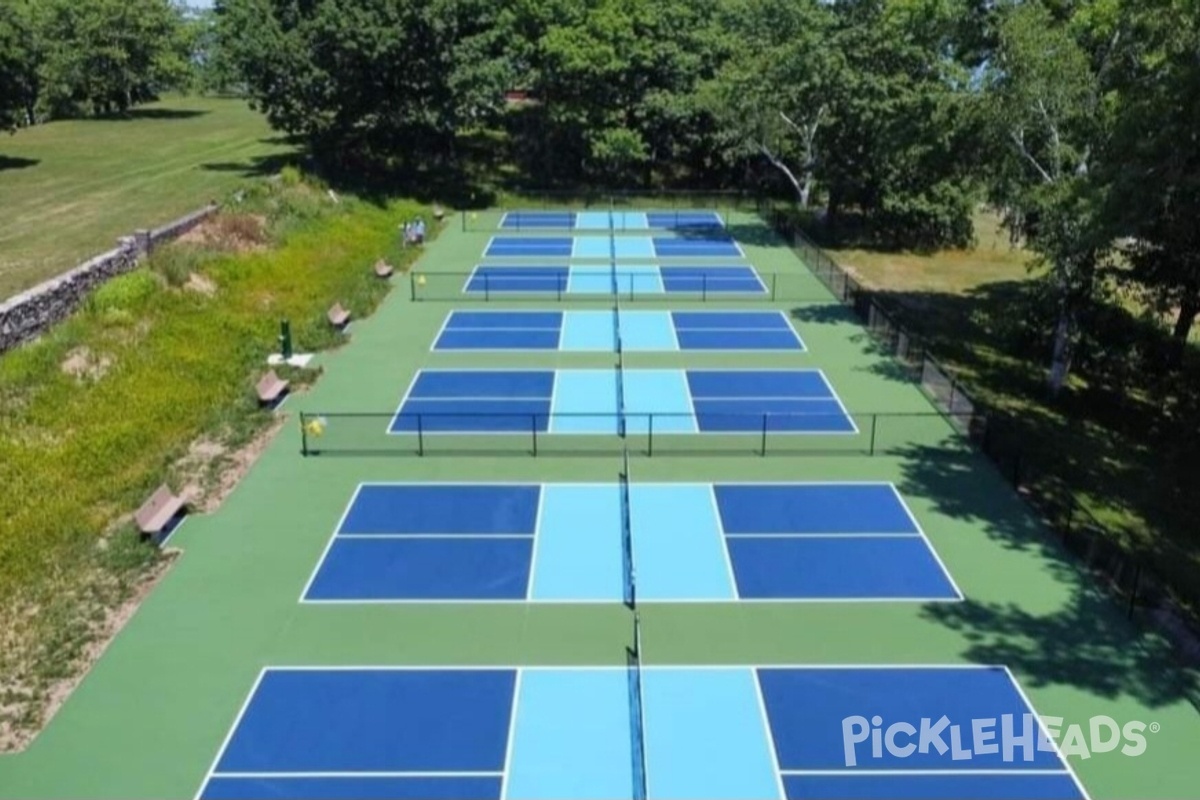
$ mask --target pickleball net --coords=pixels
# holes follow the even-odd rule
[[[645,749],[645,718],[643,702],[643,688],[641,664],[641,637],[640,618],[635,610],[634,617],[634,639],[633,646],[627,657],[629,677],[630,713],[630,726],[632,750],[633,796],[636,800],[647,800],[648,790]]]
[[[628,451],[626,448],[623,452],[623,465],[619,483],[624,586],[624,601],[629,608],[636,609],[637,596],[636,583],[636,572],[633,555],[631,517],[630,484]]]

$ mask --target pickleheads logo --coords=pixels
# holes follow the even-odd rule
[[[864,759],[903,758],[932,752],[959,762],[979,757],[1000,755],[1004,762],[1034,762],[1037,752],[1054,753],[1088,759],[1092,754],[1119,751],[1126,756],[1135,757],[1145,752],[1147,744],[1145,733],[1158,733],[1159,724],[1131,721],[1121,725],[1110,716],[1093,716],[1084,724],[1074,723],[1064,727],[1062,717],[1042,717],[1040,721],[1028,712],[1019,717],[1011,714],[990,718],[971,719],[965,724],[954,723],[945,715],[938,718],[922,718],[914,724],[909,721],[894,721],[885,727],[883,717],[850,716],[842,720],[843,743],[846,767],[856,767]]]

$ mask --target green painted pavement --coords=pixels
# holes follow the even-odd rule
[[[475,302],[410,301],[406,276],[378,313],[351,326],[350,345],[319,358],[326,372],[313,392],[291,398],[283,409],[291,421],[218,513],[189,520],[170,543],[184,553],[41,736],[22,754],[0,757],[0,798],[185,798],[194,796],[260,668],[274,664],[623,664],[632,632],[629,612],[619,605],[505,605],[301,606],[297,601],[355,486],[363,480],[453,480],[616,481],[622,463],[615,453],[583,456],[570,452],[580,440],[543,441],[548,455],[534,459],[516,448],[498,454],[300,457],[299,410],[392,412],[416,370],[426,366],[600,367],[614,363],[608,354],[431,354],[429,347],[448,310]],[[1040,713],[1085,726],[1094,714],[1159,724],[1141,757],[1101,753],[1070,760],[1093,798],[1175,798],[1194,792],[1200,721],[1163,649],[1136,638],[1112,602],[1097,594],[986,461],[966,450],[938,447],[949,431],[940,423],[897,433],[884,456],[754,455],[749,445],[714,456],[683,449],[632,458],[633,480],[894,480],[967,599],[961,603],[700,604],[643,606],[644,660],[653,663],[992,663],[1010,666]],[[837,304],[780,302],[811,349],[806,354],[629,354],[626,366],[816,366],[824,370],[851,412],[930,411],[929,404]],[[786,275],[796,298],[823,294],[812,275],[760,223],[747,216],[734,221],[751,261],[763,271]],[[429,248],[418,269],[428,275],[467,271],[477,260],[491,232],[465,233],[451,225]],[[693,306],[660,298],[638,308]],[[720,307],[765,307],[756,302],[721,302]],[[551,306],[527,303],[489,304],[490,308]]]

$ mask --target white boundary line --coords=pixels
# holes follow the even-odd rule
[[[547,409],[547,425],[545,433],[550,434],[555,434],[554,426],[555,420],[555,402],[557,397],[557,393],[559,378],[559,370],[554,368],[551,387],[551,392]]]
[[[679,339],[679,333],[674,314],[674,310],[668,310],[664,312],[667,316],[676,353],[684,352]],[[700,352],[689,349],[688,352]],[[689,393],[690,396],[690,388]]]
[[[627,671],[626,664],[581,665],[577,664],[521,664],[503,663],[481,664],[404,664],[385,663],[381,664],[272,664],[263,668],[263,672],[397,672],[420,671],[462,672],[491,671],[496,672],[522,670],[527,672],[550,671]],[[768,671],[787,670],[791,671],[886,670],[953,670],[1006,671],[1006,665],[985,663],[849,663],[840,662],[818,663],[720,663],[716,664],[676,663],[664,661],[651,664],[642,663],[642,670],[697,671],[741,671],[745,670]]]
[[[865,777],[960,776],[1032,776],[1036,775],[1053,776],[1071,776],[1069,770],[1009,769],[914,769],[910,770],[892,769],[865,770],[855,768],[842,770],[827,769],[805,770],[783,770],[781,774],[789,776]]]
[[[895,497],[925,542],[925,546],[943,573],[949,584],[960,600],[965,600],[965,596],[937,551],[904,498],[893,482],[890,486]]]
[[[600,605],[618,605],[622,603],[621,597],[548,598],[544,599],[502,598],[421,598],[311,599],[300,601],[305,606],[363,606],[412,605],[428,607],[433,605],[450,606],[527,606],[534,605],[558,607]],[[712,605],[747,604],[789,606],[801,604],[839,605],[844,604],[935,604],[958,603],[963,601],[952,597],[926,597],[920,596],[834,597],[749,597],[729,598],[713,597],[697,598],[677,597],[653,599],[638,599],[639,606],[692,605]]]
[[[359,772],[325,771],[297,771],[295,772],[236,772],[214,773],[212,777],[217,778],[249,780],[254,779],[319,779],[324,778],[362,780],[394,778],[435,778],[458,777],[503,777],[503,771],[421,771],[401,772],[381,771]]]
[[[539,545],[542,535],[542,526],[543,512],[545,505],[545,487],[542,485],[538,487],[537,500],[538,505],[535,514],[534,531],[530,559],[530,563],[525,596],[526,601],[533,601],[533,590],[535,582]]]
[[[439,329],[433,338],[433,340],[428,350],[431,353],[439,351],[438,345],[447,329],[450,321],[458,311],[456,310],[450,310],[445,316]]]
[[[857,435],[861,432],[858,427],[853,417],[846,408],[842,400],[823,370],[821,369],[814,370],[821,378],[829,390],[831,397],[835,400],[853,429],[853,433]]]
[[[385,428],[385,434],[389,436],[411,435],[416,431],[397,431],[393,430],[397,423],[416,383],[426,370],[422,368],[418,368],[414,373],[402,395],[394,413],[389,420]]]
[[[1059,748],[1058,743],[1050,736],[1034,706],[1011,670],[1007,665],[1000,665],[1010,682],[1012,687],[1025,705],[1027,709],[1037,723],[1038,727],[1045,739],[1053,745],[1055,755],[1064,769],[1070,776],[1075,785],[1085,800],[1090,800],[1090,796],[1068,761]]]
[[[515,675],[512,699],[512,705],[507,735],[506,750],[501,780],[500,795],[500,800],[506,800],[508,789],[508,781],[511,768],[512,755],[514,747],[515,733],[523,673],[523,669],[518,668]]]
[[[270,667],[264,667],[259,670],[249,692],[244,699],[215,756],[200,786],[194,796],[196,800],[201,798],[211,779],[216,774],[216,770],[252,701]]]
[[[732,560],[726,540],[726,535],[720,513],[720,508],[716,497],[714,485],[709,484],[709,495],[719,536],[720,542],[733,595],[732,600],[740,600],[741,598],[735,572],[732,564]]]
[[[494,533],[426,533],[415,534],[395,533],[380,533],[378,534],[339,534],[335,537],[340,540],[375,540],[379,541],[396,540],[455,540],[468,539],[491,540],[503,540],[534,539],[534,534]]]
[[[753,683],[761,721],[770,753],[770,758],[775,776],[776,788],[779,800],[784,800],[788,797],[784,783],[776,746],[757,669],[752,669],[749,674]]]
[[[301,592],[299,602],[310,602],[307,597],[310,589],[341,532],[342,527],[351,510],[357,502],[359,495],[365,484],[359,483],[355,488],[324,548]]]
[[[894,538],[901,539],[919,539],[923,538],[920,533],[835,533],[800,532],[796,533],[744,533],[726,534],[727,538],[737,539],[742,538],[765,539],[794,538],[817,539],[849,539],[862,538],[881,539],[885,538],[890,539]]]

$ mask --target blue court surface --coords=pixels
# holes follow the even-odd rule
[[[449,314],[434,343],[434,350],[499,351],[560,350],[615,352],[619,330],[620,347],[625,351],[803,351],[805,346],[782,311],[711,311],[571,310],[567,311],[454,311]]]
[[[694,294],[767,295],[768,288],[753,267],[739,264],[686,265],[616,264],[615,273],[611,267],[488,265],[476,265],[466,280],[463,291],[469,294],[569,294],[612,295],[615,289],[623,295],[668,294]]]
[[[893,485],[884,483],[694,484],[634,483],[629,486],[629,536],[623,533],[625,515],[620,484],[363,484],[356,491],[303,593],[302,602],[343,603],[430,602],[620,602],[629,595],[629,565],[636,565],[637,602],[805,601],[956,601],[963,597]]]
[[[500,224],[501,228],[509,230],[610,230],[643,230],[658,229],[675,230],[717,228],[725,227],[721,214],[713,211],[695,210],[661,211],[638,211],[610,210],[594,211],[518,210],[505,213]]]
[[[389,434],[488,433],[615,434],[623,421],[625,433],[675,434],[741,434],[767,431],[785,434],[853,434],[859,431],[821,370],[626,369],[619,374],[615,369],[505,370],[468,369],[418,370],[389,426]]]
[[[199,792],[201,800],[259,800],[267,797],[300,800],[614,800],[644,797],[648,800],[893,800],[897,798],[956,800],[1077,800],[1087,796],[1008,669],[990,666],[637,666],[615,667],[270,667],[261,672]],[[859,727],[874,717],[895,734],[876,756]]]
[[[639,236],[623,236],[613,239],[609,236],[528,237],[516,236],[499,236],[491,238],[483,255],[490,258],[553,257],[581,259],[636,259],[708,257],[721,258],[743,258],[744,254],[740,246],[732,237],[722,234],[711,233],[684,238]]]

